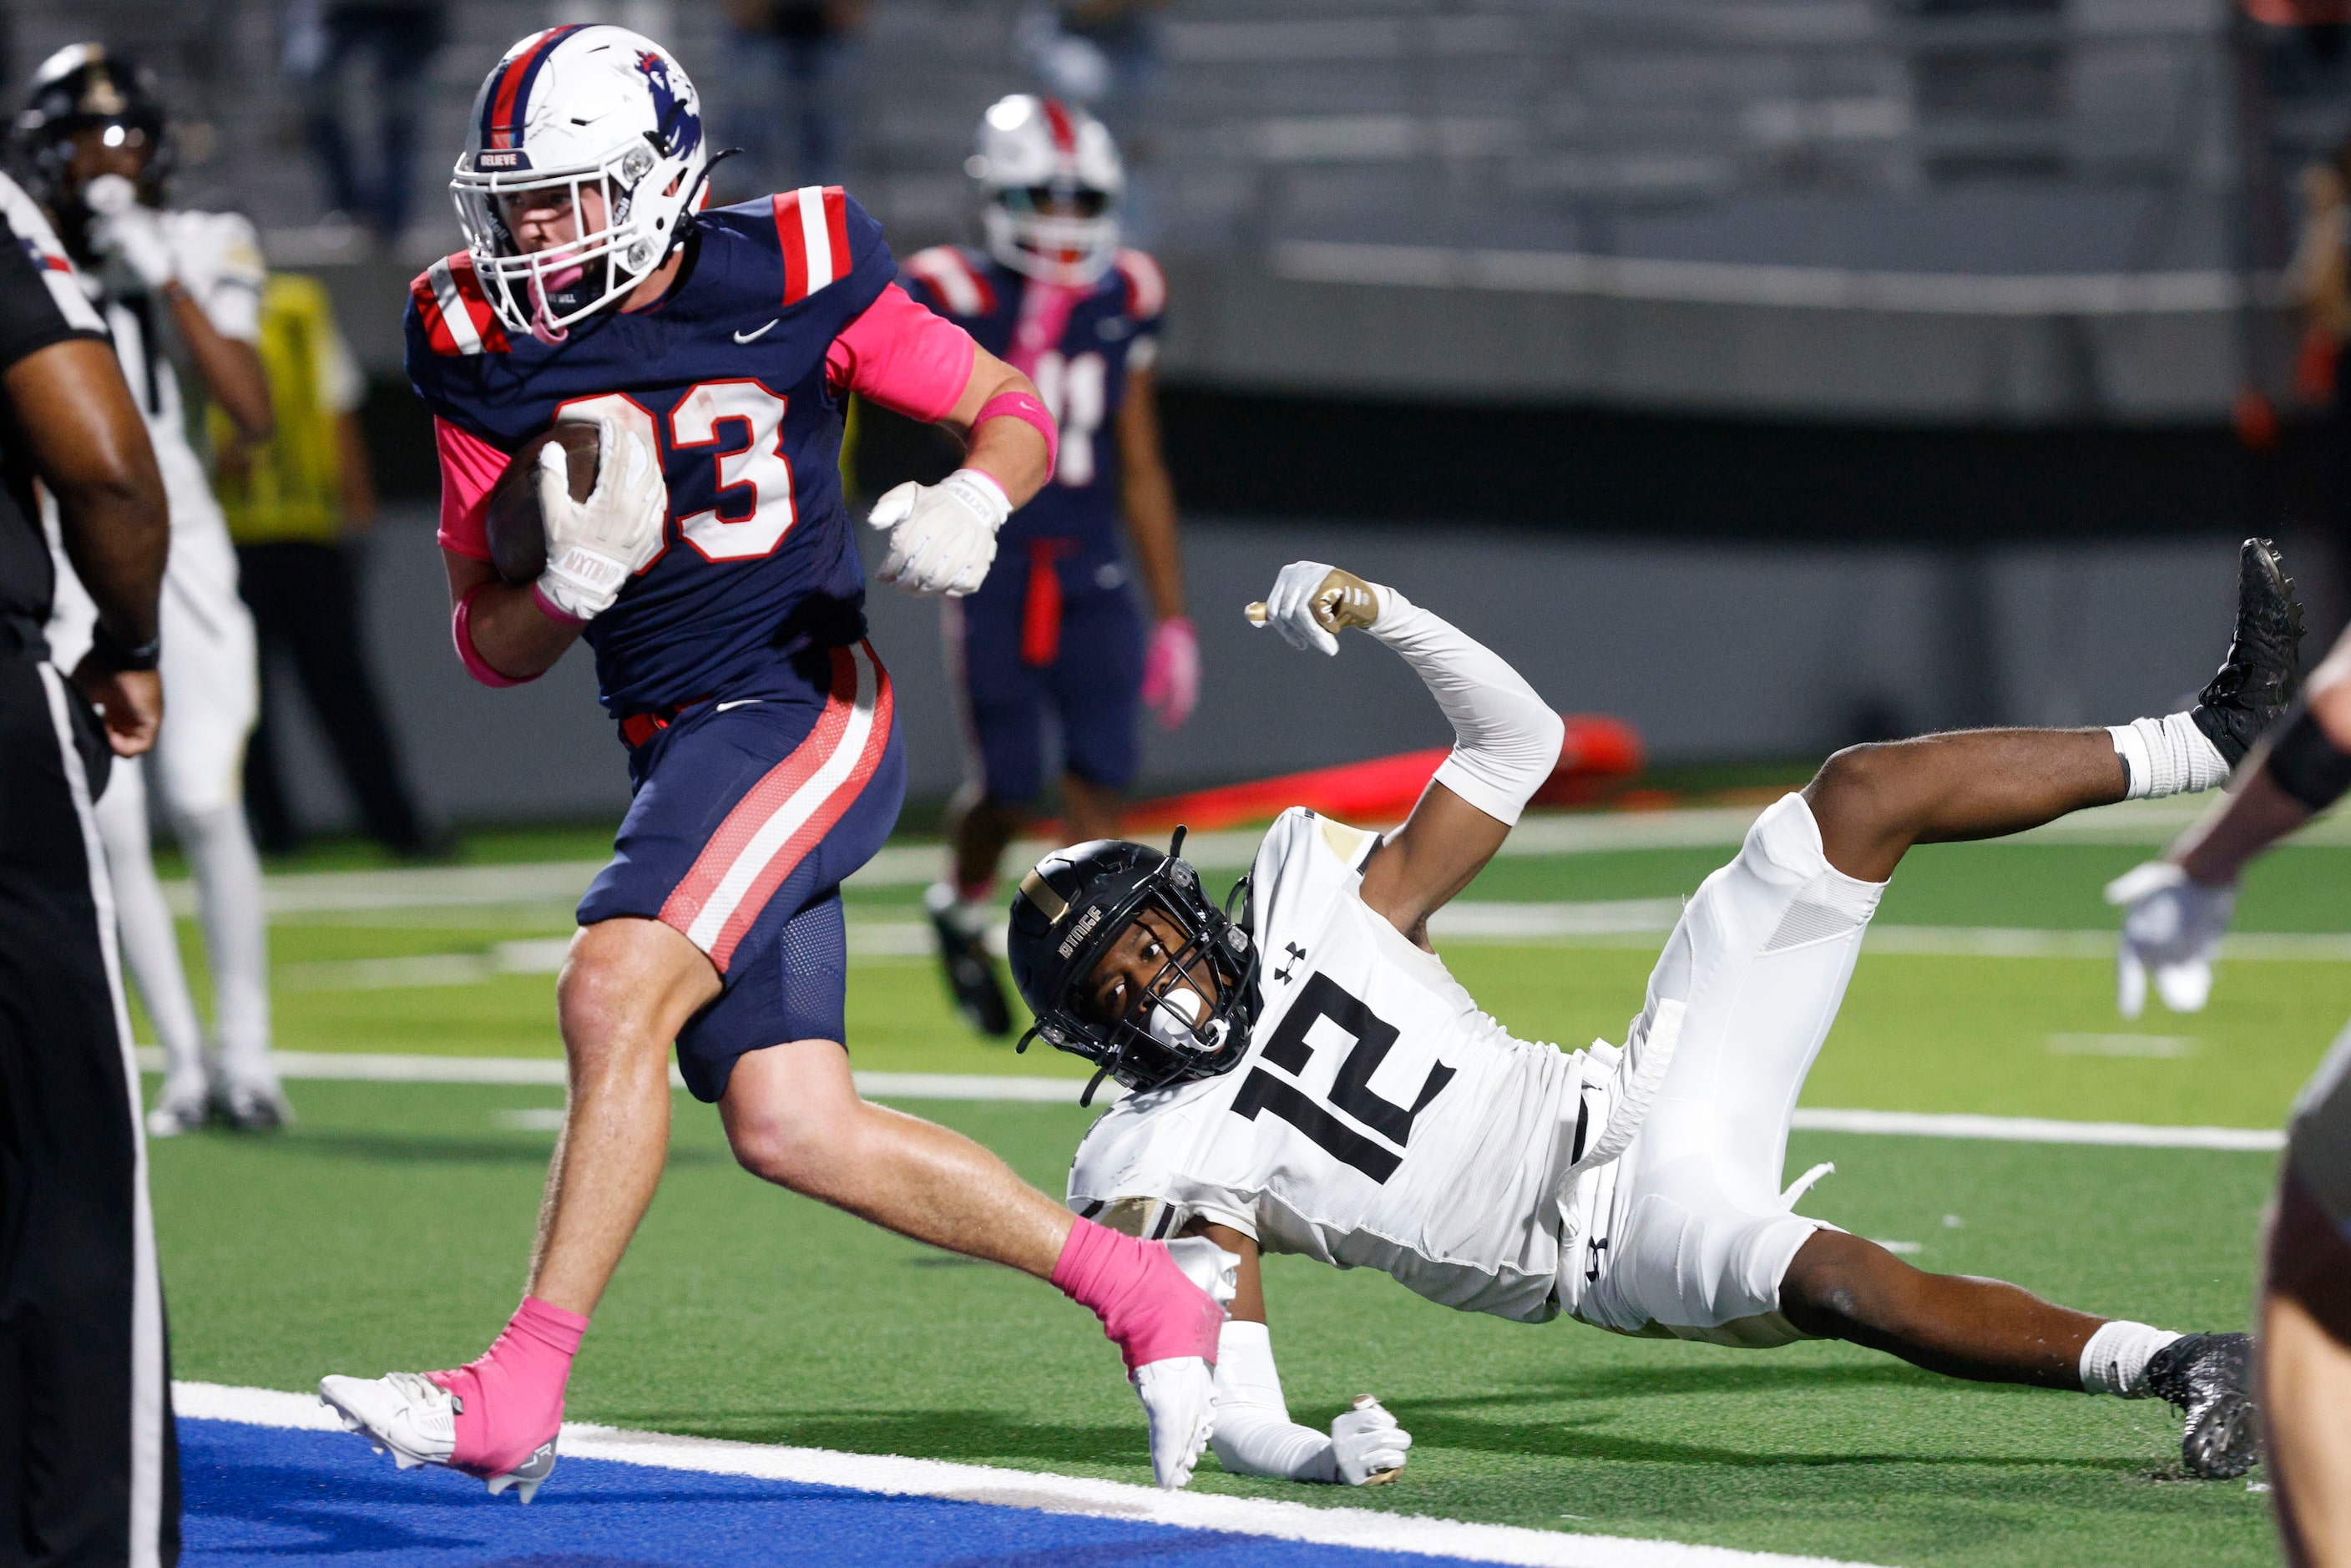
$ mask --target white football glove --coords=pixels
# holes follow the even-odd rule
[[[1367,628],[1376,621],[1385,601],[1385,591],[1349,572],[1319,562],[1299,561],[1283,568],[1265,602],[1248,607],[1249,618],[1258,625],[1270,625],[1292,647],[1334,655],[1340,651],[1336,632],[1350,626]]]
[[[590,621],[610,609],[631,576],[652,561],[662,549],[668,498],[658,459],[643,437],[609,418],[591,420],[598,432],[599,467],[596,485],[587,499],[574,502],[569,494],[567,453],[559,442],[541,448],[536,482],[545,531],[548,563],[538,581],[538,592],[552,607],[574,620]]]
[[[160,213],[138,203],[135,184],[120,174],[106,174],[90,181],[83,191],[85,204],[99,217],[89,232],[93,247],[98,253],[119,260],[152,291],[160,292],[178,277],[177,258],[162,229]]]
[[[2174,1013],[2196,1012],[2205,1007],[2212,983],[2212,963],[2229,923],[2237,892],[2233,886],[2215,888],[2195,882],[2177,864],[2159,861],[2144,863],[2109,883],[2104,891],[2107,903],[2125,908],[2117,956],[2117,1009],[2125,1019],[2137,1019],[2143,1011],[2150,970],[2158,997]]]
[[[1337,1480],[1347,1485],[1380,1484],[1393,1479],[1405,1467],[1412,1437],[1372,1395],[1360,1396],[1350,1410],[1335,1418],[1331,1427],[1332,1452]]]
[[[893,488],[875,503],[867,521],[890,534],[890,552],[876,575],[883,581],[917,594],[967,595],[978,589],[995,558],[997,535],[1013,509],[1002,489],[988,474],[963,467],[933,486],[909,481]]]

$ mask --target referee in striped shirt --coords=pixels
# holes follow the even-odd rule
[[[158,597],[169,540],[166,504],[152,447],[104,332],[45,219],[16,184],[0,177],[0,1566],[171,1565],[179,1559],[179,1490],[165,1342],[133,1061],[117,959],[111,891],[91,810],[113,758],[145,751],[159,727]],[[94,647],[69,675],[46,662],[53,570],[32,492],[37,478],[56,500],[66,553],[99,610]]]

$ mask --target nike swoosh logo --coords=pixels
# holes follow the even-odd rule
[[[714,711],[723,713],[745,706],[750,706],[763,701],[763,699],[736,699],[716,704]]]
[[[749,343],[763,336],[779,322],[779,319],[775,319],[758,329],[747,332],[737,330],[732,334],[734,341],[738,345]]]

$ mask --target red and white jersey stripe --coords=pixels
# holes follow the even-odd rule
[[[63,249],[42,210],[8,177],[0,173],[0,218],[40,274],[54,304],[70,328],[85,332],[104,333],[107,329],[104,320],[83,290],[82,280],[63,254]]]
[[[905,263],[905,270],[928,287],[950,315],[969,317],[993,314],[997,308],[996,291],[987,277],[976,269],[959,247],[937,245],[917,253]]]
[[[460,251],[435,263],[412,283],[412,295],[434,351],[450,356],[507,351],[507,342],[466,253]]]
[[[659,916],[705,952],[722,975],[769,899],[850,808],[878,768],[887,749],[893,723],[893,699],[889,675],[868,644],[833,649],[831,698],[814,727],[796,749],[744,794],[665,903]]]
[[[847,232],[845,193],[842,188],[810,186],[772,196],[773,210],[784,262],[785,284],[781,303],[789,307],[850,273],[852,264]]]
[[[1145,252],[1131,248],[1121,248],[1115,253],[1114,265],[1125,280],[1128,292],[1128,314],[1137,321],[1148,321],[1163,314],[1166,301],[1166,286],[1164,275],[1156,260]]]

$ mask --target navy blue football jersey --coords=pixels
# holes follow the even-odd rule
[[[1052,347],[1039,354],[1027,369],[1060,429],[1056,474],[1031,501],[1014,514],[999,536],[998,565],[979,591],[982,598],[1023,594],[1034,540],[1061,541],[1056,556],[1064,593],[1076,594],[1121,586],[1121,474],[1114,426],[1132,370],[1147,368],[1155,358],[1166,289],[1159,267],[1148,254],[1123,248],[1100,278],[1071,303]],[[1030,291],[1044,287],[977,249],[942,246],[924,250],[909,259],[900,281],[910,295],[963,328],[987,351],[1020,366],[1015,342]]]
[[[567,340],[552,345],[503,331],[465,254],[437,263],[413,283],[406,320],[408,376],[429,409],[455,427],[509,454],[570,409],[624,420],[660,451],[670,502],[663,551],[589,627],[604,706],[617,716],[714,695],[794,689],[804,650],[846,645],[863,636],[864,579],[838,473],[843,401],[827,382],[826,354],[834,339],[882,295],[897,273],[879,225],[838,188],[806,188],[697,215],[682,277],[659,306],[636,312],[606,309],[572,325]],[[487,560],[475,510],[473,538],[442,534],[446,547]]]

